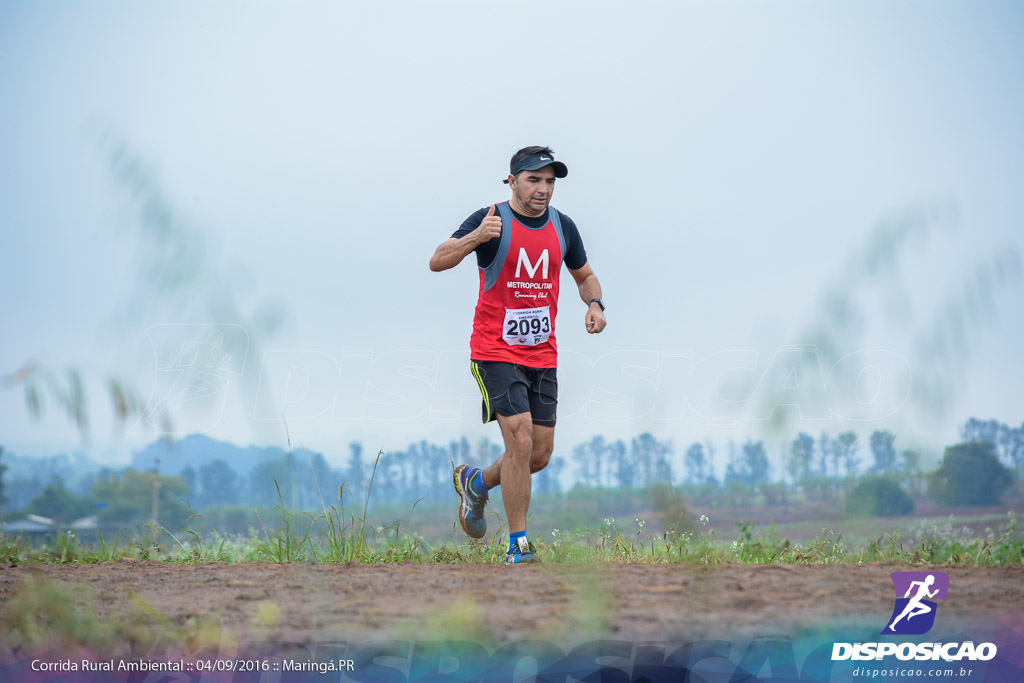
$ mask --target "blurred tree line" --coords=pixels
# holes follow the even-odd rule
[[[776,505],[792,502],[845,502],[849,514],[906,514],[913,510],[913,498],[926,494],[942,505],[994,505],[1019,476],[1024,462],[1024,427],[1011,428],[998,422],[970,418],[961,431],[963,442],[947,448],[937,470],[927,475],[921,470],[921,454],[913,449],[897,449],[895,434],[884,430],[873,431],[864,450],[857,434],[849,430],[838,435],[799,433],[772,466],[763,441],[729,442],[724,468],[715,464],[718,449],[711,441],[693,441],[681,455],[681,468],[674,467],[676,451],[672,443],[644,433],[627,442],[596,437],[572,447],[569,458],[554,457],[548,467],[533,478],[534,493],[560,493],[567,483],[573,487],[639,489],[670,485],[681,489],[691,503],[705,507]],[[62,477],[7,480],[0,450],[0,505],[10,497],[20,512],[45,516],[64,524],[94,514],[105,526],[148,522],[157,495],[161,524],[170,528],[183,524],[192,510],[235,507],[242,518],[254,507],[282,506],[306,511],[341,503],[352,505],[363,500],[372,479],[372,503],[403,505],[413,502],[450,503],[452,466],[463,463],[485,467],[501,454],[501,445],[484,438],[473,446],[464,438],[442,445],[423,440],[397,451],[368,455],[359,443],[350,444],[346,466],[334,469],[320,453],[307,453],[305,449],[262,460],[243,475],[220,458],[194,467],[189,463],[175,476],[133,468],[104,468],[69,487]],[[725,470],[720,481],[715,472]]]

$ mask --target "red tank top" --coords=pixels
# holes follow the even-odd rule
[[[548,222],[540,229],[532,229],[518,222],[506,202],[496,206],[503,223],[497,255],[488,267],[480,269],[480,286],[471,339],[471,359],[478,361],[503,361],[538,368],[557,368],[557,351],[554,328],[556,315],[560,272],[564,250],[564,240],[557,210],[548,206]]]

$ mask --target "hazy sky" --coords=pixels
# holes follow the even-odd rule
[[[392,448],[420,439],[499,437],[497,427],[479,425],[479,398],[468,370],[468,340],[478,281],[473,259],[441,275],[426,268],[432,251],[475,209],[507,198],[508,157],[521,146],[547,143],[570,168],[552,203],[576,220],[605,293],[609,326],[601,336],[587,336],[571,277],[563,272],[558,338],[562,361],[559,445],[567,447],[594,434],[621,438],[649,430],[682,446],[697,438],[790,440],[797,431],[893,429],[904,444],[949,444],[968,416],[1024,420],[1020,254],[1024,246],[1024,8],[1016,2],[781,2],[257,3],[1,2],[0,7],[0,376],[33,361],[45,369],[82,368],[89,394],[91,442],[123,449],[148,443],[155,435],[143,425],[117,436],[104,386],[110,375],[121,377],[151,407],[165,406],[179,432],[200,431],[239,443],[284,444],[283,414],[293,439],[337,457],[351,439]],[[29,418],[22,385],[0,389],[0,443],[17,452],[45,452],[77,441],[77,432],[49,398],[42,421]],[[769,405],[799,403],[800,410],[772,431]],[[813,371],[823,337],[832,345]]]

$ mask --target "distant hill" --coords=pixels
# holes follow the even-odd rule
[[[277,460],[287,455],[287,451],[279,447],[263,447],[249,446],[243,448],[229,442],[218,441],[201,434],[192,434],[170,444],[161,438],[133,454],[130,467],[145,470],[152,470],[155,460],[159,457],[161,473],[174,475],[179,474],[189,465],[195,470],[216,460],[222,460],[241,476],[248,476],[253,467],[266,460]],[[298,448],[298,456],[305,460],[305,453]],[[309,450],[310,457],[315,457],[317,453]]]
[[[56,475],[61,476],[67,485],[73,487],[78,485],[81,480],[101,470],[102,466],[81,452],[63,453],[46,457],[20,456],[4,448],[2,462],[8,469],[4,474],[5,480],[9,483],[15,480],[30,480],[34,479],[46,484]]]

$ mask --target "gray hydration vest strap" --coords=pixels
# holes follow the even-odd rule
[[[497,210],[502,222],[502,228],[497,251],[493,260],[484,270],[484,291],[488,291],[495,285],[502,270],[509,251],[511,238],[511,230],[513,215],[506,201],[497,205]]]
[[[549,220],[554,226],[560,246],[561,257],[561,261],[564,261],[566,245],[558,211],[554,207],[548,206]]]

